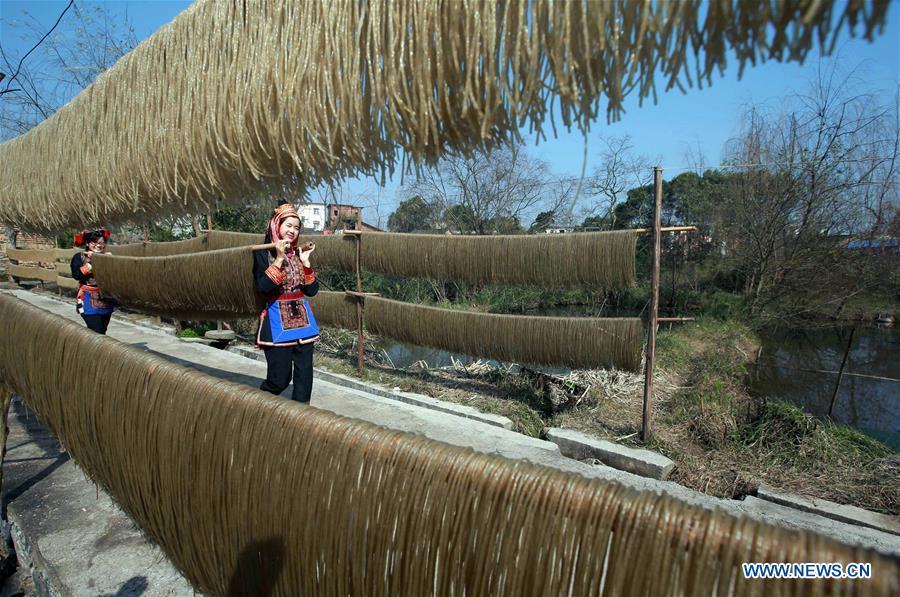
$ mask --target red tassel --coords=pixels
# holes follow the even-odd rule
[[[83,237],[83,233],[76,233],[74,237],[74,242],[75,246],[81,246],[84,244]]]

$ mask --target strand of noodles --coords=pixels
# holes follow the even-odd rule
[[[655,76],[662,72],[667,87],[709,83],[714,73],[723,71],[730,50],[740,69],[768,59],[801,62],[816,44],[827,53],[843,30],[870,38],[883,29],[888,0],[852,1],[836,7],[818,0],[727,0],[609,1],[495,0],[307,0],[303,2],[199,0],[120,60],[68,104],[27,133],[0,145],[0,219],[34,229],[51,230],[99,222],[112,223],[208,210],[219,201],[236,204],[261,183],[297,180],[307,188],[336,183],[348,176],[393,173],[401,155],[416,167],[433,162],[443,155],[489,148],[519,135],[519,127],[528,127],[540,140],[557,113],[563,125],[587,132],[606,104],[607,118],[617,119],[627,95],[656,96]]]
[[[370,296],[365,300],[365,324],[367,329],[377,334],[405,342],[509,362],[563,366],[580,369],[617,368],[636,371],[640,369],[643,329],[640,318],[567,318],[487,314],[416,305]]]
[[[897,595],[899,560],[808,533],[796,532],[688,504],[670,497],[436,442],[417,435],[387,429],[288,401],[169,362],[4,295],[0,297],[0,378],[39,415],[86,473],[104,488],[203,594],[352,595],[429,595],[566,596],[650,594],[655,595]],[[871,562],[872,578],[860,580],[792,579],[744,579],[740,562]],[[84,367],[84,355],[91,355],[91,367]]]
[[[93,261],[95,278],[104,292],[116,297],[122,305],[155,314],[190,320],[225,320],[258,316],[265,305],[265,298],[255,290],[251,274],[253,262],[252,253],[247,247],[161,257],[124,257],[116,255],[95,255]],[[356,310],[354,301],[341,292],[320,291],[311,301],[317,319],[321,324],[356,329]]]

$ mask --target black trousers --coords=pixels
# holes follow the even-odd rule
[[[88,328],[97,333],[105,335],[111,318],[111,314],[102,315],[96,314],[91,315],[83,314],[81,316],[85,322]]]
[[[261,390],[278,395],[289,385],[293,376],[293,384],[292,399],[302,403],[310,403],[313,379],[313,357],[314,343],[282,347],[263,348],[267,363],[267,379],[260,385]]]

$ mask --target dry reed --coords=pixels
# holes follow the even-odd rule
[[[763,2],[756,0],[583,1],[527,0],[494,1],[378,0],[235,1],[199,0],[120,60],[68,104],[27,133],[0,145],[0,219],[35,229],[48,230],[211,210],[216,205],[243,202],[248,188],[287,179],[311,188],[353,175],[393,173],[401,156],[416,164],[430,163],[446,154],[496,146],[528,127],[541,139],[557,114],[562,125],[585,131],[604,112],[616,119],[626,96],[657,97],[656,77],[661,76],[665,88],[708,83],[732,55],[739,68],[769,59],[801,62],[814,46],[829,52],[843,28],[870,38],[884,26],[888,0],[852,1],[839,6],[818,0]]]
[[[487,314],[409,304],[377,297],[367,297],[365,304],[365,326],[371,332],[398,340],[464,354],[518,363],[564,366],[579,369],[613,368],[639,370],[641,365],[642,323],[639,318],[569,318]]]
[[[512,596],[585,595],[896,595],[900,590],[898,561],[865,549],[849,547],[815,534],[796,532],[686,504],[673,498],[436,442],[417,435],[386,429],[278,398],[252,388],[205,375],[92,332],[5,294],[0,297],[0,380],[25,399],[90,477],[101,484],[186,575],[199,592],[217,595],[508,595]],[[745,580],[740,572],[740,562],[870,562],[871,580]]]

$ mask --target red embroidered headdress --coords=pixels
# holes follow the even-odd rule
[[[281,240],[280,232],[279,232],[281,224],[288,218],[293,217],[300,219],[299,215],[295,207],[290,203],[284,203],[275,208],[273,216],[270,221],[269,226],[270,237],[273,243]],[[297,239],[294,244],[296,244]]]

